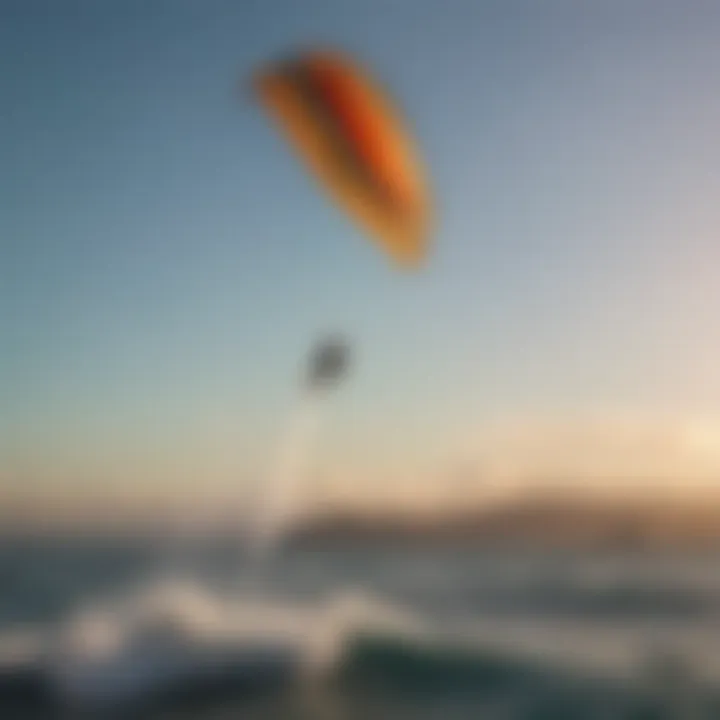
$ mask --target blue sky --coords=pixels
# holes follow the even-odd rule
[[[720,326],[717,322],[720,209],[720,94],[720,7],[715,2],[650,0],[561,1],[277,0],[1,1],[0,6],[0,268],[0,477],[5,485],[72,493],[117,487],[163,495],[182,488],[229,486],[263,466],[291,405],[298,363],[317,332],[339,327],[356,340],[357,375],[338,399],[323,453],[338,473],[407,472],[450,462],[456,442],[497,417],[566,418],[631,411],[672,418],[679,428],[699,416],[709,428],[720,406]],[[257,107],[237,88],[260,62],[312,42],[330,42],[358,55],[393,88],[419,139],[432,174],[440,220],[431,261],[420,275],[401,275],[316,188]]]

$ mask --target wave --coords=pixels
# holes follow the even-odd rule
[[[486,702],[509,702],[510,698],[543,696],[560,687],[589,693],[601,685],[606,701],[619,702],[631,690],[669,691],[668,671],[676,681],[684,675],[686,684],[702,681],[698,666],[709,676],[720,678],[720,666],[706,630],[657,633],[628,624],[611,631],[570,622],[498,621],[448,623],[358,591],[343,592],[316,604],[289,603],[257,593],[221,593],[193,583],[173,580],[79,610],[62,623],[19,630],[0,639],[0,707],[33,707],[43,719],[51,717],[48,708],[83,707],[108,716],[108,709],[121,712],[128,707],[230,697],[241,699],[280,694],[310,685],[337,688],[347,693],[413,694],[471,692]],[[651,652],[647,633],[654,637],[656,649]]]

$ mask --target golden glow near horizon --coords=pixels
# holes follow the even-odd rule
[[[517,415],[485,422],[443,451],[430,466],[408,458],[374,462],[368,458],[352,467],[337,457],[330,461],[319,458],[306,480],[296,508],[299,513],[328,510],[401,511],[419,514],[464,509],[543,489],[595,495],[652,497],[682,496],[689,499],[720,491],[720,422],[709,419],[676,419],[633,412],[608,412],[600,414]],[[26,484],[7,482],[1,484],[0,502],[8,507],[20,504],[34,517],[89,517],[99,507],[128,518],[153,512],[163,517],[177,513],[210,517],[222,508],[240,516],[256,481],[261,486],[261,470],[241,472],[242,458],[222,456],[222,463],[180,467],[170,463],[157,465],[153,474],[140,464],[134,468],[115,466],[110,473],[100,465],[84,480],[57,477],[52,485],[32,483],[32,474],[25,476]],[[136,478],[132,483],[122,483],[123,473]],[[146,483],[138,482],[138,474],[145,472]]]

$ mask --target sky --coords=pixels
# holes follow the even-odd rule
[[[142,504],[175,498],[229,498],[263,474],[294,405],[299,364],[316,334],[339,328],[354,340],[357,355],[355,376],[335,399],[317,460],[322,491],[359,502],[386,501],[391,496],[432,504],[449,494],[460,499],[555,476],[584,487],[628,483],[711,486],[720,478],[720,269],[720,141],[720,7],[716,2],[656,0],[482,0],[202,0],[0,0],[0,493],[7,498],[25,495],[50,508],[121,496]],[[399,273],[352,223],[321,194],[243,87],[255,67],[280,54],[319,42],[340,46],[360,58],[392,89],[422,147],[436,198],[438,225],[428,266],[416,274]]]

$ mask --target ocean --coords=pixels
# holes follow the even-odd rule
[[[5,540],[0,548],[0,719],[39,720],[74,717],[220,720],[226,718],[266,719],[471,720],[628,720],[720,718],[720,570],[717,553],[490,549],[479,545],[373,544],[326,548],[285,548],[264,568],[249,570],[237,542],[201,540],[168,554],[167,543],[94,538]]]

